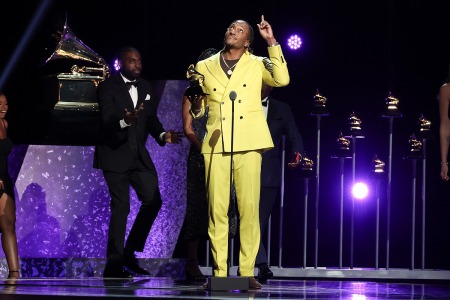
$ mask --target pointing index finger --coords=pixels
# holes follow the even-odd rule
[[[263,23],[264,21],[264,15],[262,15],[261,18],[262,21],[260,22]]]

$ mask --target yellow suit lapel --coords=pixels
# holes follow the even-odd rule
[[[236,84],[241,83],[241,79],[254,60],[252,58],[250,53],[246,51],[242,56],[236,66],[231,77],[230,78],[228,84],[224,93],[223,98],[228,97],[230,92],[231,92],[236,85]],[[222,72],[223,73],[223,69]]]
[[[209,58],[209,59],[205,64],[208,70],[215,79],[221,84],[225,87],[226,87],[229,81],[228,78],[225,73],[224,73],[220,64],[221,54],[221,50],[220,52],[216,54]]]

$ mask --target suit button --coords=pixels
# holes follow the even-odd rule
[[[240,103],[241,103],[241,100],[237,101]]]
[[[224,103],[225,102],[222,102],[222,106]]]
[[[243,119],[243,116],[240,116],[240,119]]]
[[[216,88],[212,89],[215,91],[216,91]]]
[[[244,84],[243,87],[246,87],[246,84]]]
[[[223,120],[225,120],[225,117],[223,117]]]

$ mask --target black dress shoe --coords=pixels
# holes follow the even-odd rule
[[[133,275],[124,269],[121,265],[115,264],[107,264],[105,267],[103,275],[104,278],[133,278]]]
[[[149,272],[144,269],[140,267],[139,263],[136,257],[133,255],[134,256],[129,256],[125,258],[123,265],[129,270],[134,273],[145,276],[149,276],[150,274]]]
[[[258,281],[263,282],[267,281],[267,279],[273,278],[273,273],[270,269],[267,264],[261,266],[257,269],[259,269],[258,276]]]

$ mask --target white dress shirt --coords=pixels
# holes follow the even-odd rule
[[[131,85],[131,87],[129,90],[130,95],[133,102],[133,106],[135,109],[138,101],[138,94],[137,87],[133,85]],[[127,124],[123,119],[120,120],[120,125],[122,129],[131,125],[132,124]],[[126,84],[128,82],[132,82],[136,81],[135,79],[134,81],[128,80],[126,77],[125,78],[121,72],[120,74]],[[166,132],[162,132],[159,137],[161,141],[164,141],[164,136]]]
[[[263,110],[267,121],[268,110],[269,106],[269,101],[268,97],[265,98],[261,101],[263,102],[267,102],[267,106],[263,106]]]

